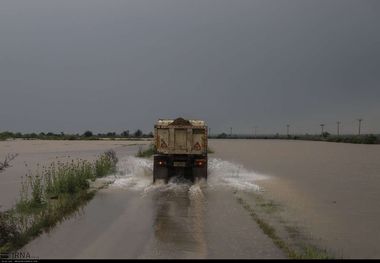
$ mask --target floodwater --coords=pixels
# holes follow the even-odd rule
[[[210,143],[215,152],[214,157],[230,160],[258,173],[270,176],[271,180],[263,180],[257,181],[258,185],[265,189],[265,195],[283,204],[289,212],[289,221],[295,220],[324,247],[331,249],[336,258],[380,258],[380,145],[363,145],[321,142],[276,140],[217,140]]]
[[[175,259],[201,258],[284,258],[284,255],[262,231],[251,218],[247,212],[236,200],[233,191],[237,189],[248,191],[257,191],[258,187],[254,181],[265,179],[229,162],[211,158],[209,166],[209,182],[200,181],[195,184],[176,176],[167,184],[160,182],[152,185],[152,160],[138,158],[128,155],[119,161],[118,174],[107,178],[114,182],[106,189],[99,191],[93,200],[86,206],[82,212],[32,242],[23,249],[33,256],[44,258],[167,258]]]
[[[69,161],[75,158],[85,159],[90,161],[93,160],[100,154],[107,150],[112,149],[120,156],[134,153],[135,149],[130,147],[134,145],[145,145],[150,142],[144,141],[104,141],[61,141],[27,140],[10,140],[6,141],[0,141],[0,160],[3,161],[7,154],[19,154],[16,158],[10,162],[10,166],[0,173],[0,210],[5,210],[11,208],[15,203],[19,195],[21,185],[22,177],[31,172],[33,173],[40,169],[45,165],[46,166],[55,161]]]
[[[109,187],[98,192],[92,201],[77,214],[34,240],[22,249],[32,256],[43,258],[284,258],[285,256],[262,231],[249,214],[236,200],[235,192],[258,193],[281,204],[287,212],[286,220],[297,223],[325,248],[333,252],[335,257],[352,258],[380,258],[380,252],[380,147],[376,145],[359,145],[317,142],[274,140],[210,140],[210,146],[216,153],[209,156],[209,177],[207,182],[199,182],[193,185],[181,178],[174,178],[167,184],[152,184],[152,160],[133,157],[139,146],[128,146],[119,151],[118,173],[107,178],[113,182]]]

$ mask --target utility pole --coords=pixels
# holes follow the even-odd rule
[[[324,132],[324,128],[325,124],[320,124],[321,128],[321,134],[322,136]]]
[[[287,129],[287,135],[289,138],[289,131],[290,125],[288,124],[286,125]]]
[[[258,126],[253,126],[252,129],[252,137],[256,137],[257,133],[256,131],[257,127]]]
[[[339,121],[336,122],[337,126],[337,134],[339,137],[340,133],[340,126],[341,122]]]
[[[232,127],[230,127],[230,137],[232,137]]]
[[[358,125],[359,123],[358,128],[358,135],[362,134],[361,133],[361,123],[363,119],[361,118],[358,119]]]
[[[211,128],[209,126],[208,131],[208,136],[211,136]]]

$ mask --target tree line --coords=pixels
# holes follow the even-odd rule
[[[214,139],[274,139],[297,140],[319,141],[334,142],[350,143],[361,144],[380,144],[380,135],[369,134],[357,135],[333,135],[327,132],[323,132],[322,134],[318,135],[307,134],[301,135],[282,135],[278,134],[268,135],[246,135],[230,134],[222,133],[215,135],[209,135],[209,138]]]
[[[111,139],[121,139],[150,138],[154,137],[152,132],[146,133],[139,129],[138,129],[132,133],[128,129],[120,133],[115,132],[99,133],[95,133],[89,130],[88,130],[81,134],[77,133],[78,134],[63,133],[65,132],[57,133],[49,132],[45,133],[43,132],[37,133],[26,133],[16,132],[16,133],[7,131],[3,132],[0,132],[0,140],[13,139],[31,139],[54,140],[88,140]]]

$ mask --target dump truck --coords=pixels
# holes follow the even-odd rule
[[[200,120],[188,120],[181,118],[175,119],[159,119],[154,127],[154,149],[155,147],[153,174],[153,183],[158,179],[163,179],[167,183],[172,176],[180,175],[193,182],[202,178],[207,179],[207,136],[207,127],[204,121]]]

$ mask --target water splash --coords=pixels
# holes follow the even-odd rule
[[[171,191],[176,192],[189,191],[190,195],[202,192],[202,188],[206,185],[211,188],[226,187],[242,190],[251,191],[256,191],[260,189],[256,182],[258,180],[266,179],[269,177],[248,170],[241,165],[227,161],[215,158],[209,158],[208,171],[209,173],[207,182],[202,180],[193,184],[181,177],[172,177],[167,184],[158,180],[154,185],[152,181],[153,166],[153,162],[151,159],[139,158],[132,156],[127,156],[118,162],[118,173],[112,187],[121,188],[126,188],[133,190],[141,191],[145,194],[154,191]]]
[[[241,190],[251,190],[256,191],[260,190],[259,186],[256,183],[257,180],[261,180],[269,178],[268,176],[262,175],[246,169],[242,165],[219,159],[214,158],[209,160],[209,170],[208,183],[211,187],[215,187],[222,186],[229,187]]]
[[[119,188],[127,188],[133,190],[143,190],[148,187],[152,185],[153,161],[149,159],[142,158],[138,158],[133,156],[126,156],[119,161],[117,166],[118,174],[114,176],[116,177],[112,187]]]

